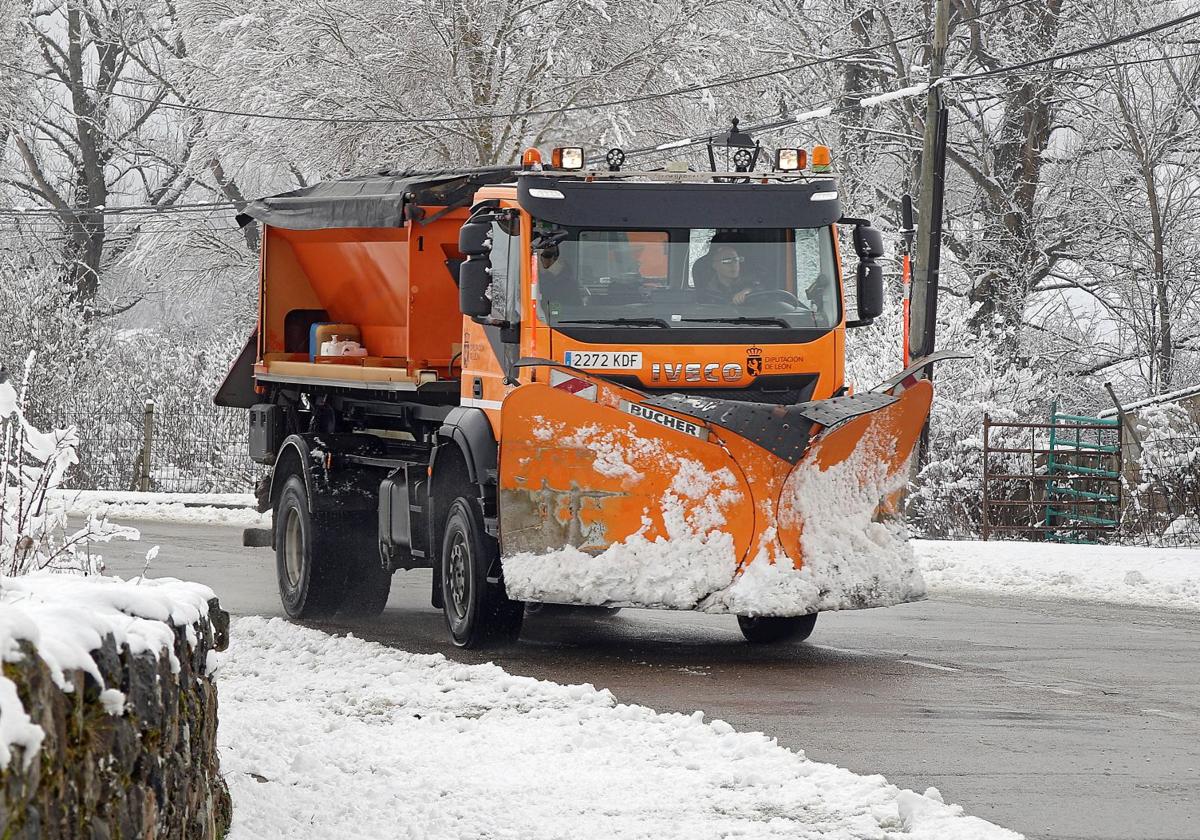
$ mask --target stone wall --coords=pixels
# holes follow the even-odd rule
[[[0,768],[0,840],[44,838],[96,838],[104,840],[165,840],[224,837],[230,824],[232,806],[227,788],[220,775],[216,749],[217,693],[206,667],[210,651],[226,649],[229,617],[211,600],[208,620],[193,625],[198,640],[194,647],[187,642],[185,628],[173,627],[180,672],[174,675],[167,653],[131,655],[128,646],[118,650],[110,634],[92,654],[108,687],[125,693],[124,712],[110,714],[101,701],[99,684],[83,671],[67,672],[75,691],[63,692],[53,682],[50,671],[28,642],[22,642],[23,659],[3,664],[4,675],[14,682],[25,709],[46,734],[40,751],[26,768],[24,752],[18,747],[8,768]]]

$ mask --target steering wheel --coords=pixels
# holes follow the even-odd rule
[[[806,309],[795,295],[783,289],[773,289],[752,292],[744,298],[742,305],[746,305],[754,302],[762,303],[779,302],[788,304],[799,309]]]

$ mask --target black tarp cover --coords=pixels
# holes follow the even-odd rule
[[[407,220],[406,205],[447,206],[466,206],[479,186],[515,181],[514,168],[505,167],[463,170],[383,172],[339,180],[326,181],[274,196],[257,199],[247,204],[237,215],[238,225],[244,226],[255,220],[276,227],[295,230],[358,227],[367,228],[403,226]]]

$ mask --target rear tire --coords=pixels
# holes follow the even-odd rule
[[[454,645],[465,648],[477,648],[489,644],[515,641],[519,636],[524,614],[524,603],[508,599],[502,585],[487,582],[488,571],[498,559],[498,548],[494,539],[486,534],[477,501],[459,496],[449,507],[443,530],[440,573],[444,617]]]
[[[340,615],[355,617],[376,617],[385,609],[390,592],[392,573],[384,569],[379,552],[377,516],[369,513],[340,516],[340,527],[335,531],[338,549],[348,567],[344,596],[338,611]]]
[[[295,620],[330,617],[342,603],[345,587],[345,569],[338,566],[325,526],[310,513],[306,489],[302,477],[294,475],[287,479],[274,512],[277,577],[282,604],[287,615]]]
[[[777,617],[765,616],[759,617],[737,616],[738,624],[745,639],[752,644],[768,644],[782,642],[800,642],[806,640],[813,632],[817,617],[817,612],[808,615],[789,617]]]

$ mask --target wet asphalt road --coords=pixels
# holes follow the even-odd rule
[[[415,652],[439,652],[462,662],[495,661],[511,673],[608,688],[623,702],[641,703],[662,711],[704,711],[741,729],[765,731],[790,748],[861,773],[881,773],[895,784],[920,791],[931,785],[972,814],[1037,838],[1172,840],[1200,838],[1200,616],[1190,613],[1075,602],[956,596],[888,609],[822,615],[809,643],[755,649],[744,644],[733,617],[631,610],[607,618],[559,613],[528,616],[520,644],[482,653],[460,651],[449,645],[440,611],[428,607],[429,571],[397,574],[386,613],[374,620],[316,625]],[[241,548],[239,528],[130,522],[143,530],[143,543],[106,545],[105,558],[113,574],[140,574],[146,549],[157,543],[163,547],[149,574],[181,577],[209,584],[234,614],[281,615],[271,550]]]

